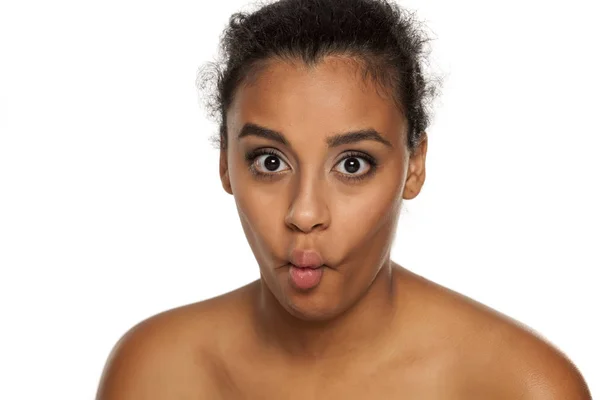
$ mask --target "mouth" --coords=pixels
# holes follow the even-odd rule
[[[307,268],[316,269],[321,267],[324,263],[323,259],[319,252],[315,250],[307,250],[295,249],[292,253],[289,262],[294,266],[298,268]]]
[[[313,263],[314,264],[301,264],[289,263],[289,265],[296,268],[305,269],[317,269],[323,267],[325,267],[325,265],[323,264],[318,265]]]
[[[300,266],[290,263],[289,266],[289,281],[292,286],[299,290],[305,291],[317,287],[321,281],[325,267],[325,265],[316,265]]]
[[[291,253],[287,264],[288,270],[288,283],[297,290],[306,291],[314,288],[318,286],[322,279],[323,273],[326,267],[323,258],[318,251],[310,249],[294,249]]]

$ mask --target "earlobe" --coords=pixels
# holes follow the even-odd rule
[[[232,194],[231,184],[230,180],[229,173],[227,158],[227,150],[221,150],[220,155],[219,168],[220,178],[224,189],[227,193]]]
[[[427,150],[427,137],[425,133],[420,143],[410,156],[408,164],[408,170],[407,177],[403,193],[403,199],[409,200],[415,198],[420,192],[425,181],[426,173],[425,163]]]
[[[233,195],[229,177],[229,173],[228,171],[221,177],[222,181],[222,184],[224,189],[227,193]]]

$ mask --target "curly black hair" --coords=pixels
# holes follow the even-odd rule
[[[250,76],[270,59],[299,60],[310,66],[318,64],[324,57],[335,55],[346,56],[358,62],[363,69],[363,78],[369,77],[382,88],[388,91],[408,121],[407,147],[411,152],[418,146],[431,120],[430,105],[441,83],[440,79],[428,78],[424,71],[427,61],[426,45],[430,41],[414,14],[386,0],[280,0],[262,6],[252,13],[233,13],[221,37],[220,61],[205,64],[198,72],[196,84],[201,91],[211,91],[204,99],[210,114],[218,119],[220,125],[218,137],[212,139],[222,151],[227,148],[226,113],[240,84],[247,82]]]

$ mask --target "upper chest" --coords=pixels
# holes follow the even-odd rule
[[[233,365],[229,364],[227,369],[222,369],[218,375],[220,391],[225,399],[300,399],[304,400],[337,399],[353,400],[364,399],[432,400],[443,399],[449,400],[456,399],[466,400],[462,380],[453,378],[453,372],[443,363],[425,363],[410,365],[392,362],[372,363],[348,360],[347,365],[332,365],[328,368],[301,369],[270,365],[262,360],[257,360],[250,366],[239,360]]]

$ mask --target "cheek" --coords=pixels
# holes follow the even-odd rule
[[[398,175],[388,180],[374,184],[359,194],[339,195],[331,205],[334,216],[333,221],[337,234],[343,237],[350,247],[362,246],[362,242],[367,242],[384,228],[393,229],[401,206],[402,180]]]
[[[274,234],[278,233],[278,227],[284,225],[284,217],[281,213],[283,199],[281,194],[274,196],[270,196],[269,193],[261,190],[250,190],[245,193],[240,193],[236,200],[238,205],[238,209],[244,214],[249,223],[251,223],[254,229],[260,232],[266,232],[270,231]]]
[[[396,191],[374,189],[358,196],[348,197],[335,202],[332,206],[336,210],[334,222],[341,230],[359,232],[364,236],[378,229],[390,217],[390,212],[397,208],[399,198]]]
[[[242,177],[242,179],[238,179],[234,191],[234,196],[239,215],[244,225],[244,229],[251,244],[257,244],[266,242],[270,248],[277,242],[277,238],[281,238],[285,233],[284,214],[285,206],[281,188],[276,185],[258,185],[252,182],[251,177]]]

